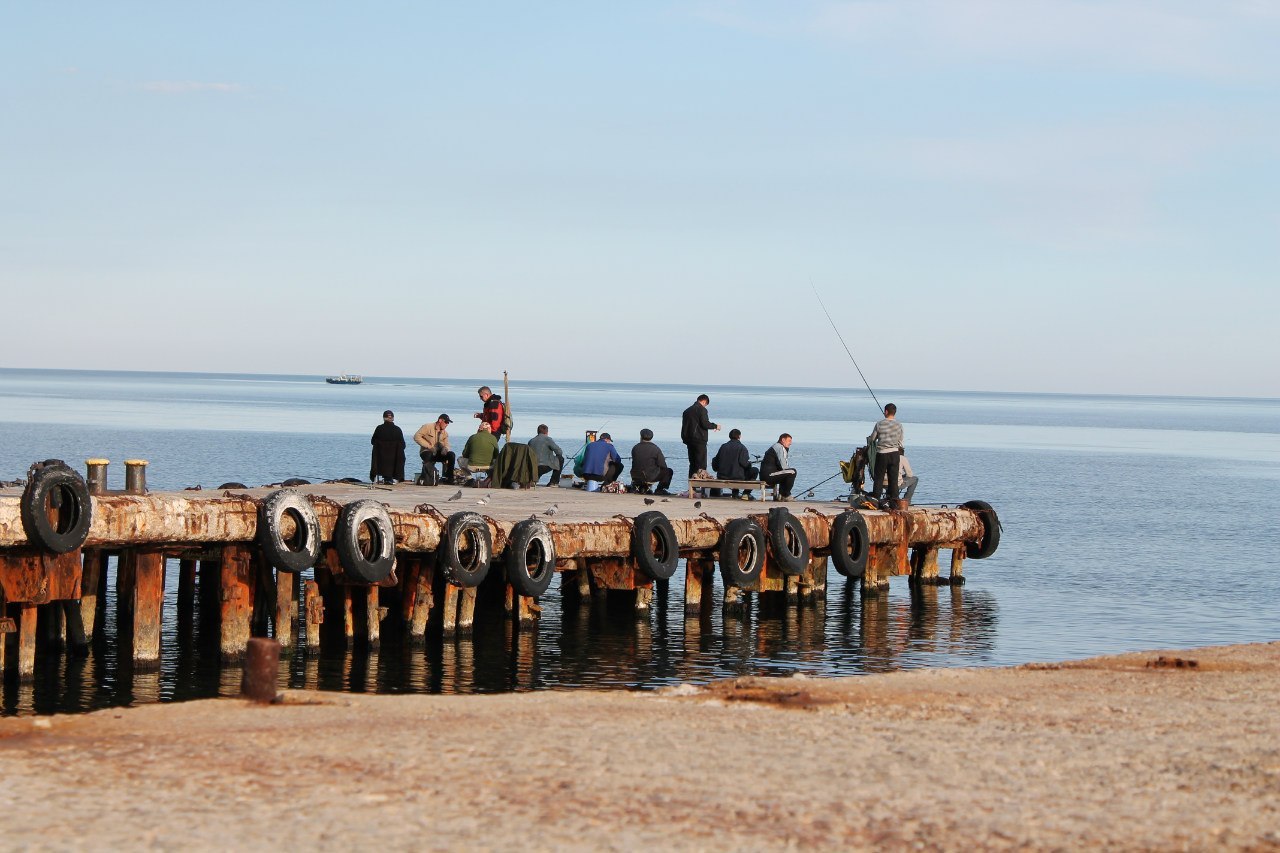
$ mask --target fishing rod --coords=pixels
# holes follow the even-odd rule
[[[878,408],[883,413],[883,409],[856,360],[852,354],[824,303],[811,279],[810,280],[811,288],[830,324],[851,361]]]

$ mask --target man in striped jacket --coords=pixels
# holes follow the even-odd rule
[[[873,479],[876,497],[895,502],[899,497],[899,480],[900,464],[904,443],[903,427],[896,419],[897,406],[890,402],[884,408],[884,418],[877,423],[868,441],[874,441],[876,450],[875,469]],[[882,495],[881,488],[886,490]]]

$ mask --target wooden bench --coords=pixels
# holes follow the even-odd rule
[[[759,490],[763,499],[766,492],[771,492],[774,500],[778,500],[779,485],[760,480],[701,479],[690,478],[689,483],[689,493],[691,498],[696,489],[712,489],[750,491]]]

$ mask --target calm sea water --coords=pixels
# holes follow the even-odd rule
[[[434,640],[423,650],[386,638],[378,653],[330,648],[321,657],[295,653],[283,674],[294,687],[383,692],[488,692],[543,688],[649,686],[751,673],[841,675],[925,666],[1007,665],[1131,650],[1280,639],[1280,531],[1280,400],[887,391],[878,396],[898,403],[912,463],[921,479],[917,503],[956,503],[980,497],[997,507],[1004,526],[1002,545],[994,558],[967,563],[968,585],[911,596],[904,578],[895,579],[887,597],[865,603],[833,570],[826,606],[797,612],[754,605],[744,618],[684,619],[679,575],[647,620],[635,621],[625,605],[563,607],[557,586],[548,594],[539,631],[513,637],[496,616],[479,620],[474,640]],[[406,432],[446,411],[464,432],[476,407],[476,380],[367,377],[363,386],[328,386],[320,377],[0,370],[0,480],[18,480],[35,459],[62,458],[79,468],[90,455],[112,458],[112,487],[122,487],[124,458],[147,458],[149,486],[162,490],[237,480],[252,485],[298,476],[314,480],[368,474],[369,434],[389,407]],[[712,395],[712,420],[743,430],[745,443],[759,455],[782,430],[792,433],[799,486],[827,499],[841,493],[838,479],[819,486],[869,431],[877,412],[864,391],[821,389],[628,385],[518,381],[512,390],[517,438],[527,438],[541,421],[572,452],[588,428],[607,429],[625,452],[643,427],[652,428],[681,479],[680,413],[701,390]],[[133,675],[105,644],[84,660],[45,659],[34,685],[4,684],[2,713],[65,711],[208,696],[238,690],[239,669],[221,667],[207,645],[217,629],[173,617],[176,583],[170,578],[160,673]],[[107,632],[114,632],[114,602],[108,601]]]

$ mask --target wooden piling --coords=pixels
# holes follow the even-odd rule
[[[952,586],[959,586],[964,584],[963,565],[966,552],[965,546],[962,544],[952,549],[949,572],[949,581]]]
[[[221,548],[220,573],[220,651],[223,659],[229,661],[239,660],[243,658],[251,632],[250,625],[253,607],[254,581],[254,568],[249,545],[234,543]]]
[[[376,586],[369,586],[364,590],[363,599],[363,613],[362,636],[369,649],[377,648],[380,644],[380,626],[381,622],[380,599],[380,588]]]
[[[128,554],[128,559],[131,563],[132,597],[130,609],[132,618],[131,631],[132,653],[135,669],[157,667],[160,661],[160,646],[165,560],[163,553],[152,550],[131,550]]]
[[[413,642],[424,642],[433,604],[434,559],[424,558],[416,561],[417,573],[412,586],[406,593],[406,599],[409,610],[409,636]]]
[[[17,616],[16,647],[16,665],[19,681],[28,681],[34,678],[38,614],[37,605],[26,601],[16,606]]]
[[[84,550],[82,557],[82,573],[79,600],[81,619],[86,637],[91,641],[98,627],[98,615],[101,602],[100,589],[107,575],[109,555],[105,550]]]
[[[442,608],[442,634],[447,637],[453,636],[457,633],[458,625],[458,606],[461,595],[461,588],[453,584],[445,582]]]
[[[324,608],[318,583],[314,580],[307,580],[304,585],[305,597],[306,631],[306,647],[309,652],[319,651],[320,646],[320,626],[324,619]]]
[[[179,560],[179,580],[177,602],[179,613],[187,613],[191,611],[194,605],[196,578],[196,563],[194,559],[185,558]]]
[[[477,594],[477,588],[469,587],[462,590],[460,597],[457,624],[457,630],[461,633],[470,634],[473,628]]]
[[[709,604],[714,568],[714,562],[705,556],[699,555],[686,558],[685,565],[685,594],[684,611],[686,615],[698,615],[704,610],[704,595]]]
[[[295,627],[298,613],[297,594],[297,573],[276,571],[275,576],[275,588],[276,592],[274,621],[274,638],[279,642],[285,654],[291,653],[296,638]]]

